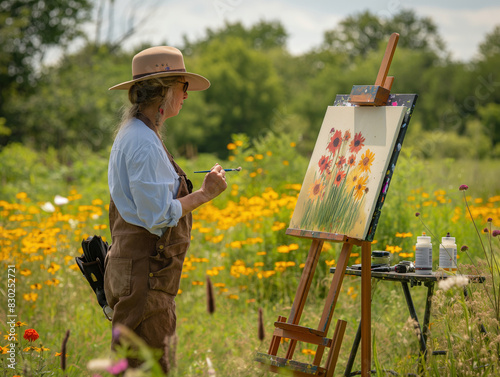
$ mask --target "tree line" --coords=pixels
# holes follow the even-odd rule
[[[193,41],[185,37],[179,48],[183,51],[188,71],[201,73],[211,81],[212,87],[204,92],[191,92],[180,115],[168,121],[165,139],[168,147],[177,153],[189,157],[202,153],[215,153],[224,159],[232,134],[243,133],[255,139],[269,131],[293,133],[297,137],[299,151],[306,154],[311,152],[327,106],[333,104],[336,94],[348,94],[353,85],[374,84],[390,33],[399,32],[400,38],[389,74],[395,76],[392,93],[415,93],[419,95],[411,127],[418,134],[423,157],[433,157],[434,153],[448,153],[452,156],[500,157],[500,24],[483,37],[477,57],[467,62],[457,62],[452,59],[432,19],[418,17],[412,10],[403,10],[389,18],[382,18],[368,11],[353,14],[325,33],[320,45],[301,55],[292,55],[286,48],[288,33],[279,21],[261,21],[249,27],[237,23],[227,23],[219,29],[207,29],[204,36]],[[0,4],[0,127],[0,148],[16,141],[38,150],[86,147],[98,151],[107,149],[112,143],[114,128],[120,117],[120,110],[126,103],[126,93],[107,91],[111,85],[131,79],[131,56],[148,46],[143,45],[127,50],[107,40],[92,41],[81,32],[83,23],[89,21],[94,4],[89,0],[2,0]],[[39,64],[47,48],[54,45],[68,46],[77,37],[86,41],[76,53],[66,52],[57,64],[46,66]]]

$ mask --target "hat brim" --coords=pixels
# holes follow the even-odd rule
[[[148,80],[154,78],[158,78],[172,76],[184,76],[189,83],[188,91],[202,91],[208,89],[210,86],[210,81],[204,77],[200,75],[194,73],[184,72],[161,72],[145,76],[138,79],[129,81],[110,87],[109,90],[127,90],[131,88],[135,83],[142,81]]]

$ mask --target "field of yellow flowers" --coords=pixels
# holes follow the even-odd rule
[[[295,156],[293,141],[270,138],[251,147],[245,139],[237,139],[227,147],[233,152],[226,166],[238,163],[244,169],[237,175],[228,175],[229,186],[222,198],[201,207],[194,214],[192,245],[184,264],[181,286],[177,300],[178,320],[177,376],[207,375],[209,358],[219,376],[239,375],[243,376],[268,375],[263,371],[256,372],[252,355],[258,350],[266,352],[277,315],[287,315],[301,275],[310,241],[285,235],[301,186],[301,176],[308,162]],[[110,356],[109,344],[111,336],[110,324],[104,317],[91,289],[73,260],[82,253],[80,245],[83,239],[97,233],[110,243],[107,198],[82,195],[76,187],[65,193],[59,193],[46,201],[36,201],[25,191],[18,192],[13,200],[0,200],[1,321],[0,336],[0,376],[92,376],[87,367],[88,361]],[[392,252],[392,263],[402,260],[413,260],[416,237],[428,228],[441,238],[448,230],[456,235],[459,246],[468,245],[469,255],[459,253],[459,263],[471,263],[465,258],[482,259],[481,243],[500,222],[500,194],[481,197],[467,196],[468,210],[458,186],[450,190],[439,189],[415,167],[410,155],[403,155],[400,162],[405,174],[396,175],[385,205],[372,248]],[[378,357],[393,369],[402,363],[414,363],[418,342],[404,326],[408,316],[402,296],[395,286],[380,287],[373,305],[375,339],[403,339],[409,347],[402,347],[396,342],[378,348]],[[305,322],[315,326],[331,278],[330,267],[335,266],[339,245],[325,242],[310,296],[311,306],[303,316]],[[350,322],[339,363],[345,363],[359,317],[359,280],[346,278],[337,311]],[[208,276],[215,289],[215,313],[206,313],[206,285]],[[262,342],[257,335],[259,309],[263,311],[266,334]],[[300,353],[305,360],[311,361],[314,353],[307,344],[300,344]],[[353,250],[351,263],[359,263],[359,250]],[[480,235],[475,233],[470,214],[480,229]],[[398,321],[402,322],[402,327],[389,326]],[[416,291],[416,300],[423,297]]]

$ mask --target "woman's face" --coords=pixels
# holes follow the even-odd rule
[[[187,89],[187,85],[185,85],[185,77],[180,77],[178,81],[173,85],[172,89],[172,97],[171,106],[166,106],[168,107],[165,112],[165,119],[178,115],[182,107],[184,100],[188,98],[187,90],[185,93],[184,89],[188,90]]]

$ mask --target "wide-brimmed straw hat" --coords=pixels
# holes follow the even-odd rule
[[[159,46],[146,49],[135,55],[132,61],[132,73],[133,79],[114,86],[108,90],[127,90],[137,82],[147,80],[153,78],[159,78],[169,76],[183,76],[189,83],[188,91],[200,91],[208,89],[210,85],[209,80],[202,76],[194,73],[187,72],[185,66],[183,56],[180,50],[174,47],[166,46]]]

